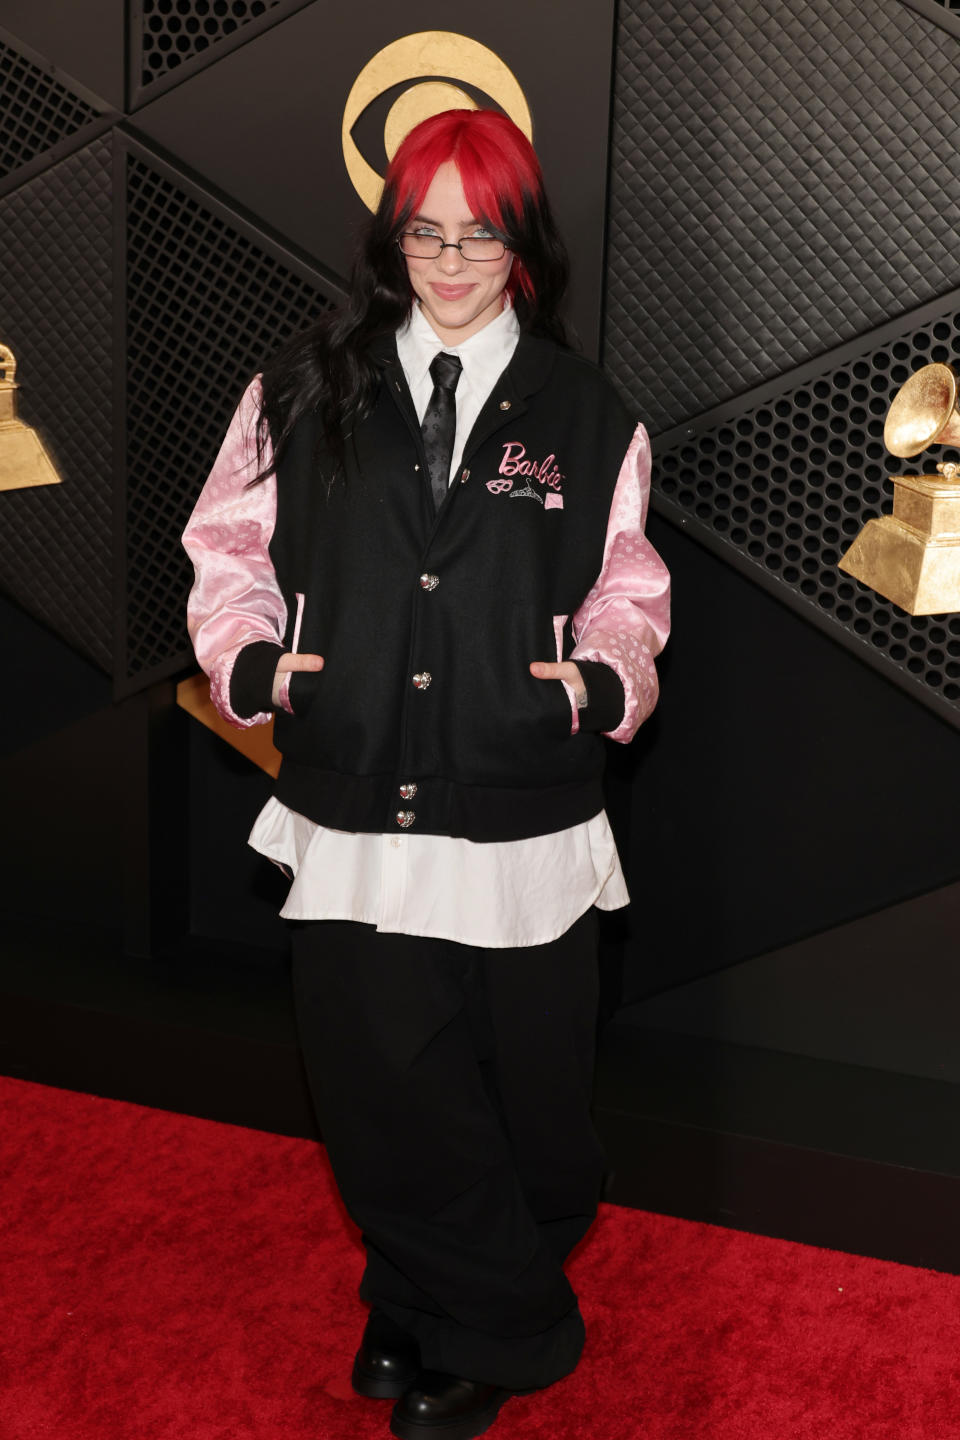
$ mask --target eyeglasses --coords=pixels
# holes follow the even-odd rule
[[[412,258],[438,259],[445,248],[457,248],[465,261],[472,262],[496,261],[503,257],[507,248],[504,242],[494,237],[466,236],[458,242],[444,242],[441,236],[433,232],[402,232],[397,241],[401,253]]]

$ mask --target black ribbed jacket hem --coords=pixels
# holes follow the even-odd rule
[[[403,800],[393,775],[356,776],[285,760],[280,769],[274,794],[281,803],[323,826],[344,831],[374,833],[404,833],[396,814],[412,811],[415,817],[409,832],[453,836],[481,843],[512,841],[557,832],[595,817],[603,808],[604,801],[600,777],[545,787],[502,787],[461,784],[436,777],[420,778],[414,800]]]

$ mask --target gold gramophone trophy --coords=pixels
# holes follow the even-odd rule
[[[62,483],[37,433],[16,417],[16,392],[19,387],[15,382],[16,361],[10,348],[0,343],[0,491]]]
[[[838,564],[840,568],[914,616],[960,611],[960,465],[939,462],[936,475],[891,477],[894,488],[893,514],[870,520]],[[914,457],[933,444],[960,444],[960,409],[957,402],[957,374],[949,364],[935,363],[924,366],[907,381],[894,398],[884,426],[884,444],[892,454],[901,458]]]

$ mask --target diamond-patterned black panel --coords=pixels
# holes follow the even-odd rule
[[[317,318],[332,301],[140,158],[128,155],[127,543],[126,676],[145,684],[157,668],[189,658],[184,612],[192,572],[179,541],[202,482],[213,462],[243,383],[285,339]]]
[[[10,47],[0,42],[0,177],[7,175],[99,117],[99,113]]]
[[[142,63],[141,83],[145,86],[216,43],[279,4],[281,0],[143,0],[141,49]]]
[[[892,492],[885,475],[929,473],[938,459],[959,459],[950,447],[925,457],[923,470],[887,455],[882,439],[884,420],[893,396],[914,370],[932,361],[948,361],[960,354],[960,313],[955,306],[931,322],[715,426],[691,426],[691,437],[655,459],[656,490],[774,578],[794,600],[815,605],[883,668],[894,666],[922,689],[960,709],[960,617],[912,617],[835,567],[867,519],[892,510]]]
[[[11,346],[17,359],[18,404],[21,418],[39,430],[61,474],[63,485],[0,493],[0,583],[21,605],[106,670],[111,668],[113,612],[112,431],[112,277],[111,140],[104,136],[0,199],[3,262],[0,266],[0,339]]]
[[[960,168],[951,162],[960,147],[960,118],[955,101],[958,46],[941,28],[896,0],[813,0],[794,6],[742,0],[621,0],[613,135],[605,363],[655,431],[702,412],[953,288],[960,265]]]

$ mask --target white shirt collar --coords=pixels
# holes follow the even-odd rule
[[[457,355],[463,366],[464,377],[471,387],[484,394],[488,393],[513,354],[519,335],[519,324],[513,307],[507,302],[498,316],[458,345],[449,345],[438,336],[418,304],[414,305],[408,318],[398,331],[396,336],[398,355],[412,392],[425,381],[431,362],[440,351]]]

